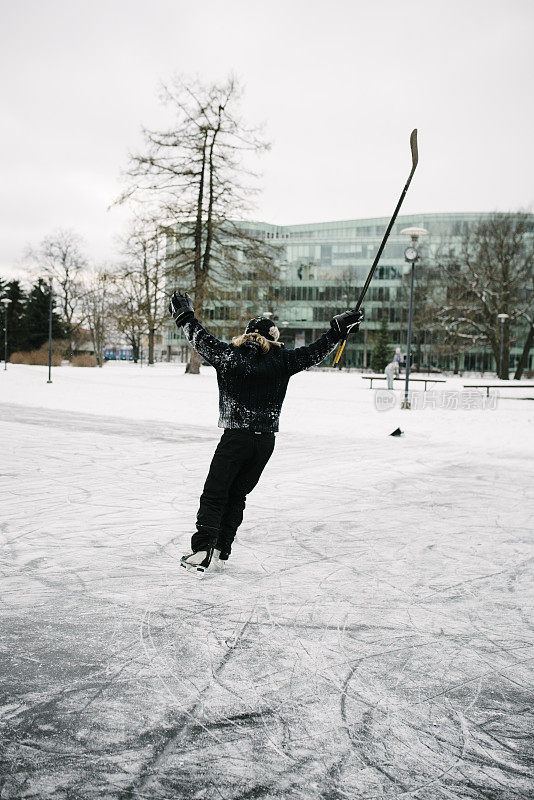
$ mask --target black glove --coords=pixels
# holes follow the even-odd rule
[[[169,313],[171,314],[177,325],[181,326],[194,317],[194,312],[193,303],[187,292],[183,294],[179,291],[175,291],[172,296],[169,303]]]
[[[350,333],[357,331],[364,318],[364,309],[358,310],[349,310],[341,314],[334,316],[330,323],[332,328],[344,339],[346,339]]]

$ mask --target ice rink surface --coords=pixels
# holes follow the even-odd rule
[[[291,380],[274,455],[250,499],[227,572],[199,580],[179,572],[178,559],[187,549],[202,485],[218,438],[216,381],[210,368],[199,377],[183,375],[183,366],[160,365],[143,371],[132,365],[107,365],[103,370],[58,368],[50,386],[43,368],[10,365],[0,373],[1,486],[0,699],[0,800],[101,800],[198,798],[203,800],[416,798],[430,800],[529,798],[534,794],[532,734],[532,577],[534,401],[527,391],[502,392],[496,407],[453,401],[410,411],[393,410],[378,412],[372,392],[355,373],[306,372]],[[459,378],[437,388],[453,396],[463,388]],[[406,433],[398,439],[387,436],[398,424]]]

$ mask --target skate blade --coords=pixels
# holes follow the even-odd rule
[[[186,572],[198,579],[203,579],[206,571],[206,569],[198,565],[185,564],[181,562],[180,565]]]

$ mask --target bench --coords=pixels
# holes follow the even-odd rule
[[[499,384],[463,384],[464,388],[485,388],[487,391],[487,397],[489,397],[489,392],[490,388],[512,389],[525,388],[534,388],[534,384],[526,384],[518,381],[513,384],[497,383]]]
[[[437,383],[446,382],[446,379],[435,378],[431,378],[413,377],[410,374],[409,382],[425,382],[424,391],[426,391],[427,385],[429,383]],[[362,378],[366,380],[370,380],[370,387],[372,390],[372,384],[373,380],[386,380],[386,376],[372,375],[362,375]],[[394,377],[395,381],[399,380],[400,381],[405,382],[405,376]]]

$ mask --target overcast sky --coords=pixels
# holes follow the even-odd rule
[[[0,275],[7,276],[19,265],[25,248],[60,226],[75,229],[84,237],[88,254],[95,262],[115,259],[114,241],[126,222],[125,210],[106,210],[119,191],[120,170],[127,164],[127,154],[141,145],[140,127],[164,125],[168,117],[158,103],[158,83],[176,73],[197,74],[210,82],[235,71],[245,85],[244,115],[251,124],[263,122],[273,150],[261,159],[263,189],[254,218],[282,224],[391,215],[410,168],[409,135],[413,127],[419,128],[420,163],[402,212],[483,211],[534,207],[533,130],[533,0],[270,0],[205,0],[201,3],[161,0],[2,0],[0,55],[2,80]]]

